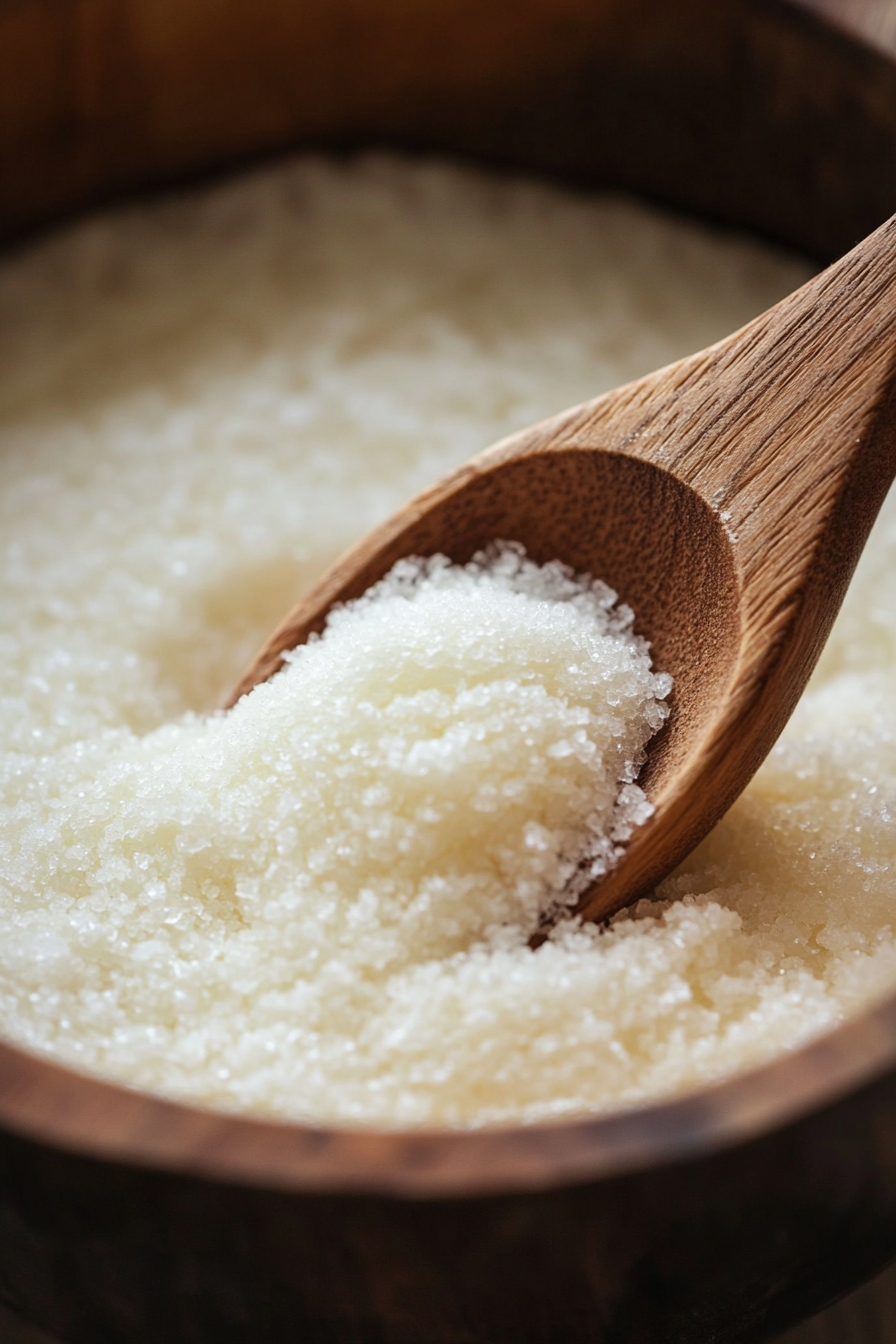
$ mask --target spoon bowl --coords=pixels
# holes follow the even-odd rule
[[[605,918],[655,886],[706,834],[745,787],[785,725],[815,665],[896,467],[896,321],[896,216],[835,265],[728,339],[664,369],[504,440],[416,498],[346,553],[275,630],[228,701],[228,706],[280,668],[284,653],[323,628],[331,606],[357,597],[404,556],[442,553],[461,563],[494,539],[518,541],[539,564],[555,558],[606,581],[636,613],[635,631],[649,639],[655,668],[674,677],[670,718],[651,746],[639,782],[655,810],[634,832],[617,867],[583,894],[576,909],[587,918]]]

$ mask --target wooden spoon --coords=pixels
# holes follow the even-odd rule
[[[537,562],[558,558],[609,583],[636,612],[636,630],[650,640],[655,667],[674,676],[670,719],[652,744],[639,780],[656,811],[635,831],[617,868],[583,895],[578,908],[588,918],[603,918],[648,891],[698,843],[742,791],[784,727],[818,658],[896,466],[896,215],[839,262],[727,339],[693,356],[505,439],[415,499],[344,554],[274,631],[227,703],[279,670],[283,654],[322,628],[331,604],[357,597],[403,556],[441,552],[462,563],[492,539],[517,539]]]

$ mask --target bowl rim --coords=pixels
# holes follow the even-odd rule
[[[517,1194],[609,1179],[702,1158],[744,1144],[826,1108],[883,1077],[896,1062],[896,992],[858,1016],[758,1066],[673,1097],[550,1122],[475,1128],[383,1129],[270,1120],[169,1099],[79,1072],[0,1041],[0,1127],[27,1140],[91,1159],[225,1183],[317,1195],[378,1195],[417,1200]]]

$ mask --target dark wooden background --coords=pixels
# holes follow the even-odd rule
[[[876,1279],[812,1320],[780,1337],[777,1344],[896,1344],[896,1265],[893,1265]],[[0,1344],[61,1344],[44,1333],[20,1321],[0,1307]]]

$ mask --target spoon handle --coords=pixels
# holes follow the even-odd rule
[[[718,344],[575,411],[552,440],[551,448],[598,445],[655,463],[689,486],[722,518],[730,540],[742,596],[743,636],[738,680],[745,684],[768,675],[781,647],[785,661],[776,678],[788,716],[823,646],[869,532],[896,471],[896,215],[844,257],[787,298]]]

